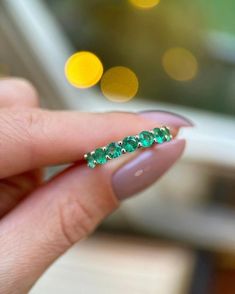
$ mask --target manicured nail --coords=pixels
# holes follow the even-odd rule
[[[162,125],[166,125],[173,126],[177,128],[182,127],[190,127],[194,126],[193,122],[187,118],[183,116],[172,112],[164,111],[154,111],[150,110],[152,111],[144,111],[137,113],[140,115],[146,118],[147,119],[153,120],[161,124]]]
[[[119,200],[123,200],[143,190],[152,184],[156,181],[179,159],[183,152],[185,147],[185,140],[180,139],[178,140],[174,140],[170,142],[159,145],[153,148],[142,152],[136,157],[130,161],[119,168],[114,174],[112,180],[114,192]]]

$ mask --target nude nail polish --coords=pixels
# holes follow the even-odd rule
[[[151,110],[149,111],[142,111],[138,113],[141,116],[149,120],[152,120],[162,124],[162,125],[166,125],[173,126],[176,128],[181,127],[190,127],[194,126],[193,122],[189,119],[183,116],[173,112],[156,110]]]
[[[126,163],[114,172],[112,179],[113,189],[116,195],[119,200],[123,200],[134,195],[139,192],[140,192],[152,184],[159,179],[162,175],[166,173],[169,169],[181,156],[184,150],[185,146],[185,140],[181,139],[177,139],[161,145],[157,145],[151,149],[143,151],[133,159]]]

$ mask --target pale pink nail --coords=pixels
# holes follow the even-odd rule
[[[149,149],[144,151],[139,155],[124,165],[115,172],[112,179],[113,187],[114,191],[116,195],[119,200],[123,200],[130,197],[146,188],[155,182],[179,159],[183,152],[185,147],[185,140],[182,139],[178,140],[173,140],[170,142],[161,144]]]
[[[167,125],[172,126],[176,128],[185,127],[190,127],[194,126],[193,122],[189,119],[181,115],[177,114],[173,112],[165,111],[161,111],[152,110],[148,111],[144,111],[137,113],[146,119],[156,121],[157,123],[161,123],[163,125]]]

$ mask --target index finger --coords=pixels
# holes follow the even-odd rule
[[[103,146],[113,141],[117,141],[128,135],[138,134],[138,132],[151,129],[162,124],[171,126],[173,135],[177,133],[177,128],[190,125],[186,119],[173,114],[156,112],[155,115],[146,113],[140,115],[133,113],[120,113],[122,112],[100,114],[59,111],[50,111],[35,109],[16,109],[8,110],[0,110],[0,157],[1,163],[0,174],[0,178],[9,176],[32,169],[49,165],[66,163],[76,161],[83,158],[84,154],[98,147]]]

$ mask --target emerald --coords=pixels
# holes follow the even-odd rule
[[[122,153],[121,150],[122,148],[118,143],[112,142],[114,143],[110,143],[107,147],[106,152],[106,154],[112,159],[119,157]]]
[[[105,151],[101,148],[97,148],[99,149],[96,149],[94,154],[94,158],[98,164],[103,164],[107,162]]]
[[[129,137],[124,138],[122,142],[122,148],[127,152],[132,152],[136,150],[138,146],[138,139],[132,136],[127,136]]]
[[[129,136],[125,137],[122,141],[114,142],[110,143],[105,147],[98,148],[94,151],[85,154],[84,158],[86,159],[88,167],[95,168],[99,164],[105,164],[108,160],[116,158],[120,156],[124,153],[129,152],[129,153],[134,152],[137,148],[141,147],[145,148],[150,147],[155,143],[161,144],[165,142],[171,141],[173,137],[170,130],[167,126],[161,126],[163,127],[155,128],[150,131],[143,131],[136,136]]]
[[[87,163],[88,167],[92,168],[96,168],[94,167],[96,166],[94,157],[90,154],[92,153],[88,153],[86,156]]]
[[[156,138],[157,143],[162,144],[165,140],[165,135],[162,129],[158,128],[154,128],[153,133],[154,131],[155,140]]]
[[[144,131],[140,133],[139,136],[139,140],[141,143],[143,147],[149,147],[153,144],[154,140],[154,135],[151,133],[147,131]]]
[[[164,134],[165,141],[169,142],[171,139],[171,135],[169,129],[166,127],[165,127],[161,129],[163,134]]]

